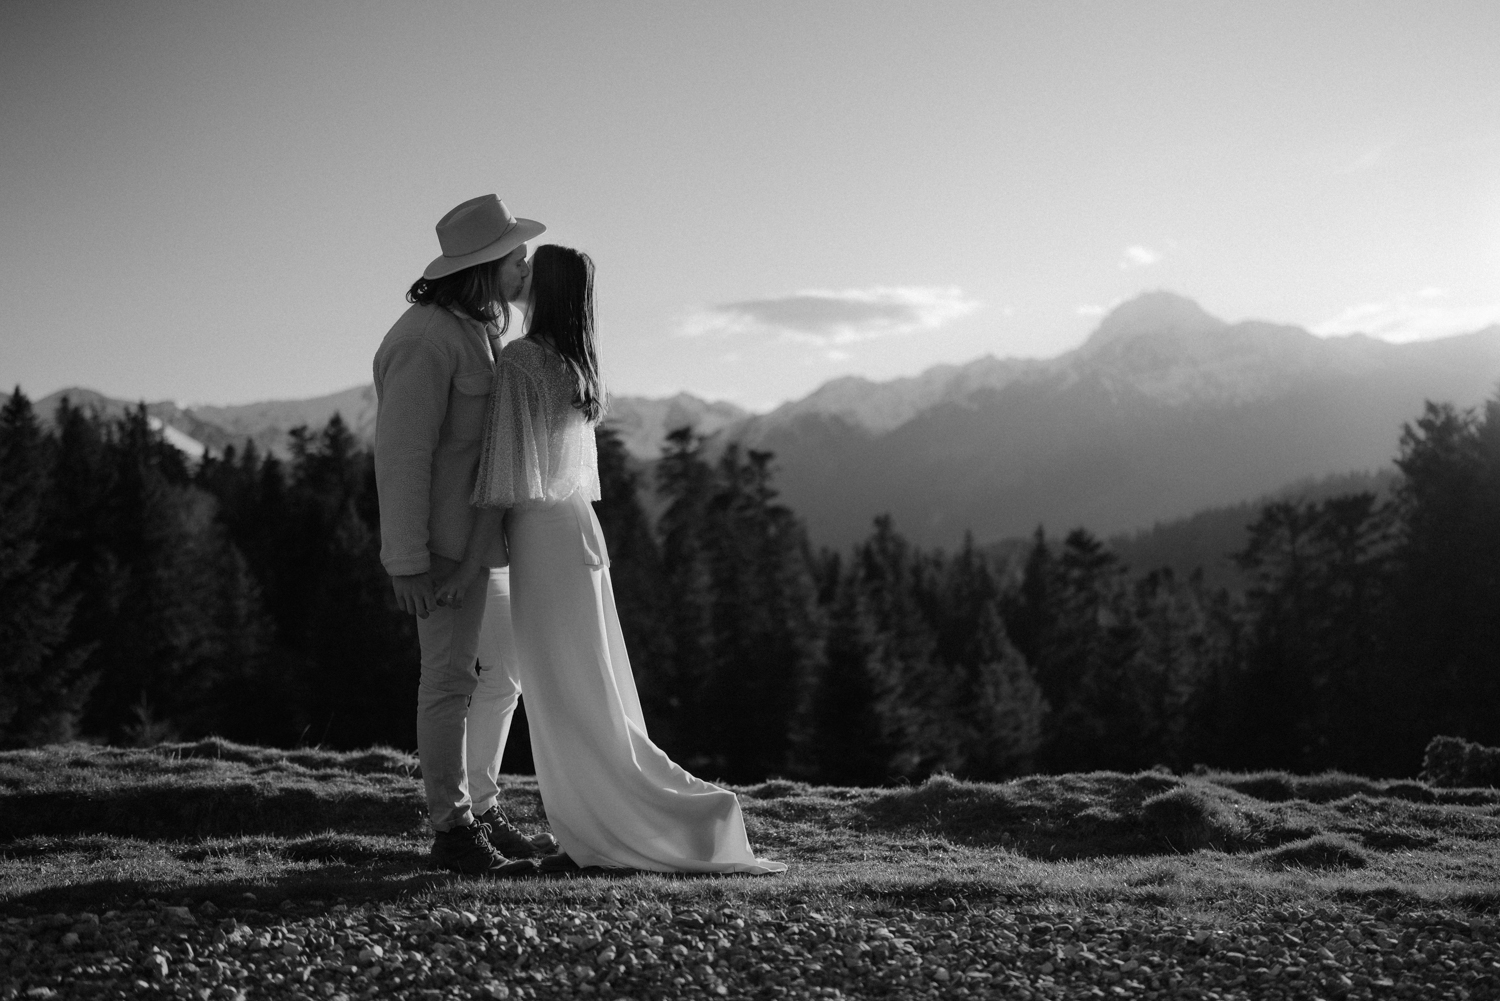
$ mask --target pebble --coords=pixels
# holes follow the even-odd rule
[[[470,998],[530,1001],[588,997],[604,1001],[735,996],[785,999],[881,996],[1058,999],[1073,997],[1254,998],[1275,996],[1357,1000],[1398,989],[1413,998],[1500,998],[1500,946],[1492,916],[1430,909],[1229,905],[1212,924],[1157,906],[946,896],[922,906],[877,905],[857,912],[838,902],[753,908],[701,904],[673,909],[613,892],[583,910],[553,901],[424,910],[390,903],[350,906],[301,903],[262,912],[251,902],[193,908],[144,900],[104,914],[25,914],[0,919],[0,1000],[143,994],[207,1001]]]

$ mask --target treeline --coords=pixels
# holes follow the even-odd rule
[[[83,737],[118,743],[151,743],[167,737],[210,734],[285,747],[300,742],[349,747],[388,742],[411,746],[414,625],[389,607],[389,583],[379,563],[372,459],[337,418],[318,434],[295,432],[288,463],[249,447],[191,464],[154,429],[143,407],[111,422],[62,402],[48,431],[18,390],[0,411],[0,739],[11,746]]]
[[[1241,597],[1162,570],[1136,574],[1083,528],[1054,539],[1039,529],[1024,559],[1002,565],[968,540],[956,553],[916,548],[884,517],[852,552],[814,551],[797,516],[776,498],[771,454],[731,446],[715,452],[688,428],[669,435],[650,484],[665,507],[653,525],[638,502],[641,485],[617,436],[599,431],[603,501],[596,505],[611,551],[616,598],[652,736],[691,770],[737,782],[778,775],[857,785],[916,779],[940,770],[984,780],[1043,770],[1211,766],[1415,774],[1428,738],[1440,733],[1500,745],[1500,400],[1476,414],[1432,404],[1399,441],[1401,482],[1387,501],[1366,493],[1264,507],[1237,559],[1255,584]],[[191,463],[161,439],[143,409],[109,422],[64,404],[46,429],[17,390],[0,418],[0,742],[13,746],[80,737],[132,744],[212,733],[269,745],[413,746],[417,654],[413,622],[395,611],[379,555],[372,459],[337,418],[319,432],[296,431],[286,462],[248,447]]]

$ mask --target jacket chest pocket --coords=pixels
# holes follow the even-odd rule
[[[481,371],[461,373],[454,376],[449,401],[448,425],[451,439],[458,441],[473,441],[482,437],[485,411],[494,376],[491,371]]]

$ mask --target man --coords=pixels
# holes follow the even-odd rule
[[[556,847],[549,833],[526,839],[499,811],[493,780],[520,688],[514,655],[487,656],[484,712],[504,716],[467,725],[471,700],[480,678],[475,665],[489,589],[508,595],[507,570],[492,570],[496,588],[482,574],[466,584],[460,600],[439,607],[435,588],[458,568],[476,512],[470,505],[500,335],[509,327],[509,303],[521,298],[528,275],[525,242],[546,230],[541,223],[515,217],[494,194],[460,203],[436,224],[441,253],[407,292],[410,307],[387,334],[373,360],[377,413],[375,464],[382,536],[381,556],[402,612],[417,615],[421,657],[417,715],[418,752],[434,839],[431,857],[436,865],[466,874],[502,872],[507,858],[526,859]],[[469,767],[487,771],[486,803],[469,800]],[[482,561],[493,569],[506,567],[503,540]],[[491,603],[491,616],[505,617],[509,602]],[[504,638],[510,623],[495,621],[490,633]]]

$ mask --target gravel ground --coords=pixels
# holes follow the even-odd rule
[[[1500,969],[1494,916],[1383,907],[1374,911],[1238,906],[1233,920],[1213,926],[1161,907],[1029,899],[944,900],[917,907],[890,900],[864,900],[859,911],[823,912],[802,902],[782,909],[678,909],[608,893],[587,911],[537,903],[512,903],[471,911],[392,904],[287,903],[269,911],[252,898],[224,908],[206,902],[141,900],[118,912],[11,916],[0,925],[0,999],[159,997],[238,999],[475,998],[556,999],[959,997],[1020,999],[1049,998],[1500,998]]]

